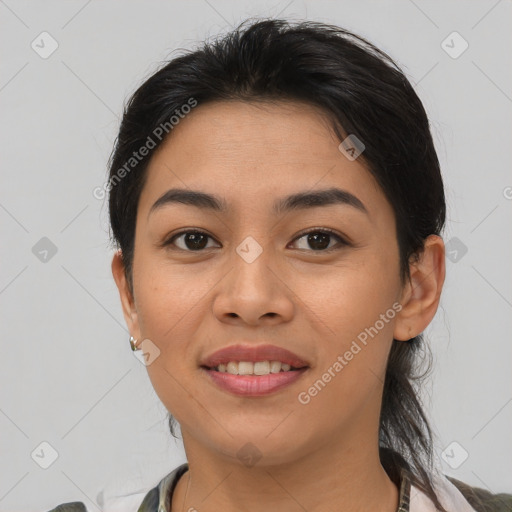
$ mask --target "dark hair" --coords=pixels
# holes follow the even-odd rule
[[[402,71],[388,55],[364,39],[336,26],[307,21],[298,23],[269,19],[243,23],[236,29],[194,51],[188,51],[168,62],[141,85],[126,104],[118,137],[109,162],[109,214],[115,245],[121,249],[128,283],[132,291],[132,268],[136,219],[138,202],[147,175],[146,170],[152,154],[188,110],[183,106],[221,101],[301,101],[319,107],[331,122],[335,134],[341,139],[353,134],[366,146],[360,157],[379,184],[394,210],[400,256],[400,276],[403,281],[409,277],[409,262],[423,250],[425,239],[432,234],[440,234],[445,221],[446,206],[439,164],[423,105]],[[420,383],[427,373],[418,375],[417,353],[424,348],[422,335],[405,342],[394,340],[389,355],[383,392],[379,436],[381,462],[391,475],[404,465],[410,472],[412,483],[425,492],[439,509],[444,511],[434,491],[430,476],[433,466],[433,444],[432,433],[414,384]],[[152,146],[146,159],[129,160],[144,146]],[[169,427],[174,437],[175,419],[169,414]]]

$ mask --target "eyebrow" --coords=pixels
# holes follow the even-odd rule
[[[338,204],[351,206],[368,215],[368,211],[362,201],[348,191],[333,187],[327,189],[301,192],[293,194],[277,200],[273,205],[273,213],[278,214],[294,210],[334,205]],[[167,191],[153,204],[148,214],[148,218],[155,211],[166,205],[173,204],[184,204],[193,206],[202,209],[210,210],[222,213],[228,211],[228,205],[223,199],[217,196],[198,191],[186,189],[178,189],[174,188]]]

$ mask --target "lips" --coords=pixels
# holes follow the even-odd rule
[[[278,361],[289,364],[291,367],[298,368],[309,367],[309,363],[290,351],[280,347],[268,344],[255,346],[249,345],[238,344],[223,348],[206,357],[201,361],[200,365],[207,368],[213,368],[222,363],[226,364],[231,361],[249,361],[253,362],[264,361]]]
[[[208,378],[210,383],[212,383],[220,389],[233,395],[246,398],[253,397],[261,397],[283,391],[285,389],[298,381],[309,371],[308,366],[296,371],[289,371],[259,376],[249,375],[234,375],[227,373],[221,373],[214,370],[200,368]]]

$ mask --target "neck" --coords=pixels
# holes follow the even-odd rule
[[[287,463],[261,464],[264,459],[249,468],[237,460],[232,460],[204,450],[191,450],[191,439],[182,431],[187,453],[189,469],[177,483],[172,502],[172,512],[179,512],[199,510],[203,512],[214,512],[221,510],[228,512],[243,510],[250,512],[277,510],[284,512],[296,512],[304,509],[310,512],[324,512],[342,509],[347,512],[360,512],[371,510],[378,512],[397,512],[399,492],[380,463],[378,445],[369,447],[369,443],[356,443],[336,449],[332,442],[322,447],[317,447],[306,455]]]

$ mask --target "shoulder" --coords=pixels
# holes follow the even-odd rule
[[[49,511],[50,512],[87,512],[87,510],[84,503],[82,502],[71,502],[67,503],[61,504],[54,508]]]
[[[159,511],[160,495],[158,484],[146,493],[136,495],[124,496],[119,496],[108,500],[101,509],[105,512],[155,512]],[[59,505],[47,512],[88,512],[93,510],[87,508],[83,502],[70,502]]]
[[[458,490],[472,507],[478,512],[508,512],[512,511],[512,493],[492,493],[485,489],[474,486],[471,486],[466,483],[452,477],[446,476],[447,480],[451,482]]]
[[[158,512],[162,510],[168,510],[171,497],[177,482],[182,475],[188,470],[188,464],[184,463],[173,470],[161,479],[158,484],[146,492],[122,496],[107,500],[102,508],[104,512]],[[88,512],[88,510],[83,502],[75,502],[63,503],[47,512]]]
[[[467,512],[512,512],[512,494],[504,493],[495,494],[479,487],[475,487],[447,475],[433,475],[433,483],[435,490],[440,502],[448,511]],[[435,512],[436,508],[432,502],[423,492],[412,484],[410,495],[410,512]]]

